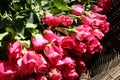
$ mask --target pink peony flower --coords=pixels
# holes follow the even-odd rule
[[[61,25],[67,27],[73,24],[73,19],[71,17],[63,15],[61,15],[60,17],[59,15],[60,23]]]
[[[67,36],[62,39],[59,43],[59,45],[65,50],[63,51],[69,50],[67,51],[73,55],[73,56],[77,56],[81,57],[86,51],[86,45],[84,43],[74,40],[75,35],[71,35],[74,37]],[[66,53],[65,51],[65,55],[68,55]]]
[[[76,46],[72,49],[70,53],[74,56],[77,57],[82,57],[86,52],[86,48],[87,50],[86,44],[81,42],[76,42]]]
[[[76,65],[76,70],[80,76],[82,73],[85,73],[87,69],[85,62],[81,61],[82,60],[77,60],[76,64],[77,66]]]
[[[44,56],[40,54],[36,55],[38,56],[38,61],[39,63],[36,70],[37,73],[41,73],[42,74],[47,73],[50,66],[48,62],[46,60]]]
[[[65,64],[62,60],[58,60],[56,64],[51,64],[51,67],[54,67],[60,70],[62,70],[64,68],[64,64]]]
[[[11,61],[15,62],[20,58],[22,57],[22,44],[20,42],[16,41],[12,42],[14,43],[9,43],[8,46],[8,51],[9,53],[8,58],[9,56],[9,61]]]
[[[84,24],[92,26],[99,26],[100,24],[101,23],[105,21],[106,21],[107,17],[105,15],[101,15],[97,13],[92,12],[88,12],[87,14],[86,12],[86,17],[82,17],[81,20],[82,24]]]
[[[45,30],[44,32],[44,36],[46,40],[48,40],[49,43],[57,39],[59,37],[50,30]]]
[[[81,18],[81,21],[83,25],[90,25],[92,28],[95,28],[105,21],[105,20],[101,20],[100,18],[98,18],[97,14],[96,16],[95,15],[91,15],[91,16],[90,15],[82,18]],[[90,17],[89,16],[90,16]]]
[[[73,38],[69,36],[64,36],[66,37],[63,37],[59,43],[60,46],[65,49],[72,49],[76,46],[75,42]]]
[[[84,12],[84,7],[80,4],[76,4],[72,6],[71,9],[71,13],[77,16],[81,16]]]
[[[51,15],[53,14],[47,13],[46,13],[43,18],[43,23],[49,25],[47,26],[56,27],[60,24],[60,21],[58,17]]]
[[[105,21],[103,22],[102,22],[98,28],[104,33],[108,33],[110,29],[109,30],[110,23]]]
[[[94,33],[92,34],[100,40],[104,37],[104,34],[98,29],[96,29],[92,32]]]
[[[93,6],[92,6],[91,10],[96,13],[103,13],[104,12],[103,8],[100,7],[96,5],[95,5]]]
[[[75,27],[75,30],[78,30],[75,32],[80,32],[84,30],[84,31],[88,32],[86,31],[91,32],[93,32],[93,28],[91,26],[87,25],[80,25],[79,27]]]
[[[86,12],[86,16],[89,18],[93,19],[96,18],[100,18],[97,16],[100,16],[100,14],[93,12]]]
[[[45,15],[43,17],[44,22],[46,22],[47,18],[50,18],[54,16],[50,13],[45,13]]]
[[[107,16],[105,15],[100,15],[99,13],[98,18],[98,19],[106,21],[107,20]]]
[[[17,75],[22,77],[28,74],[32,74],[36,69],[38,65],[39,61],[39,60],[38,56],[31,51],[28,51],[28,52],[24,54],[24,56],[17,61],[18,69],[18,74]]]
[[[99,6],[104,9],[105,9],[105,11],[109,10],[112,4],[111,0],[99,0],[98,5]]]
[[[45,54],[48,58],[51,63],[52,64],[56,64],[58,61],[59,60],[63,59],[62,58],[62,54],[63,54],[60,50],[58,46],[57,46],[53,43],[49,44],[47,44],[44,49]]]
[[[93,29],[95,29],[99,27],[101,23],[105,22],[104,21],[99,19],[93,19],[93,22],[89,25],[91,25]]]
[[[99,13],[92,12],[88,12],[87,11],[86,16],[92,19],[98,19],[103,20],[107,20],[107,19],[106,15],[99,14]]]
[[[66,64],[61,60],[59,60],[55,66],[57,68],[60,70],[62,70],[64,68],[64,64]]]
[[[45,45],[49,42],[40,34],[36,34],[35,38],[32,38],[31,42],[32,40],[32,45],[35,51],[38,52],[39,52],[44,49]]]
[[[52,69],[51,70],[48,74],[50,80],[62,80],[62,75],[60,71],[56,68]]]
[[[79,77],[78,73],[74,70],[76,69],[69,70],[67,69],[62,72],[63,78],[65,80],[75,80]]]
[[[70,70],[75,68],[76,64],[75,65],[75,60],[74,60],[70,57],[65,57],[63,60],[65,66],[63,67],[66,69]]]
[[[55,27],[59,26],[60,22],[59,18],[55,16],[51,18],[47,21],[47,25],[50,26]]]
[[[93,19],[88,17],[82,17],[81,20],[82,24],[89,25],[93,22]]]
[[[93,36],[89,36],[88,39],[87,43],[86,41],[87,48],[87,52],[93,54],[96,52],[101,52],[102,51],[102,47],[99,41]]]
[[[0,80],[13,80],[15,76],[16,71],[16,67],[15,64],[14,64],[10,62],[4,62],[0,61]]]
[[[106,16],[105,15],[101,15],[97,13],[89,12],[91,13],[86,13],[86,17],[81,18],[83,24],[88,25],[89,25],[94,29],[92,30],[96,29],[100,29],[98,30],[102,31],[102,33],[107,33],[109,30],[109,24],[106,19]]]
[[[81,25],[80,27],[76,27],[75,29],[75,33],[73,33],[72,32],[71,37],[79,41],[83,41],[87,40],[88,36],[93,35],[90,33],[94,30],[88,25]]]

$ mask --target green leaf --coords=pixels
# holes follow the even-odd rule
[[[26,28],[36,28],[37,26],[37,24],[29,23],[27,23],[26,26]]]
[[[21,40],[25,39],[24,35],[20,34],[22,33],[17,33],[15,37],[14,38],[14,39],[19,40],[20,40],[23,39]]]
[[[23,47],[28,48],[30,47],[30,40],[25,40],[21,41]]]
[[[16,34],[15,30],[10,27],[6,27],[6,32],[7,32],[11,33],[12,37],[11,35],[12,39]]]
[[[8,43],[12,41],[11,36],[11,34],[10,36],[8,32],[8,35],[4,35],[4,36],[1,41],[0,41],[2,49],[3,48],[7,48],[5,47],[9,44]]]
[[[64,0],[54,0],[54,2],[53,2],[56,7],[61,10],[65,11],[69,10],[69,9],[68,5],[64,2],[62,1]]]
[[[26,16],[17,15],[15,18],[16,20],[18,19],[22,19]]]
[[[33,17],[33,13],[30,13],[30,15],[27,21],[27,23],[33,23],[34,21]]]
[[[52,9],[51,9],[50,13],[55,14],[57,14],[61,12],[61,10],[54,8]]]
[[[48,4],[48,1],[41,1],[41,6],[44,6]]]
[[[1,33],[0,36],[0,42],[3,38],[3,37],[7,35],[9,33],[7,32],[3,32],[5,33]]]
[[[21,1],[19,0],[13,0],[12,2],[14,3],[19,2]]]

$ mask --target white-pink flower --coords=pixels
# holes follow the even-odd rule
[[[80,4],[76,4],[72,6],[71,9],[71,13],[77,16],[81,16],[84,12],[84,6]]]

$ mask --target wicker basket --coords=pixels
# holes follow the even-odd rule
[[[108,22],[109,21],[111,25],[110,26],[110,31],[102,41],[102,45],[104,46],[104,50],[101,54],[97,55],[94,55],[93,59],[89,62],[91,64],[88,64],[89,68],[88,66],[89,70],[89,74],[92,78],[89,80],[120,80],[120,0],[112,0],[112,6],[110,10],[110,12],[109,10],[107,14],[108,18]]]

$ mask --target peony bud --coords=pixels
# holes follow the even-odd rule
[[[69,36],[64,36],[66,37],[62,38],[61,42],[59,42],[59,44],[62,48],[67,49],[72,49],[76,46],[75,42],[73,38]]]
[[[58,69],[54,68],[55,69],[50,69],[52,70],[48,73],[49,77],[50,80],[62,80],[62,75],[60,71]]]
[[[36,72],[39,73],[43,74],[47,72],[48,72],[49,67],[50,67],[49,63],[48,63],[43,55],[39,54],[37,55],[38,57],[38,61],[39,63],[37,67]]]
[[[92,9],[91,10],[96,13],[103,13],[104,12],[103,8],[100,7],[96,5],[92,6]]]
[[[81,61],[78,60],[76,63],[77,67],[76,65],[76,70],[79,74],[80,75],[83,73],[85,73],[87,69],[85,62]]]
[[[99,39],[101,40],[104,36],[104,35],[99,29],[95,29],[93,32],[93,35]]]
[[[74,70],[76,69],[68,70],[67,69],[62,72],[63,78],[65,80],[76,80],[79,76],[77,72]]]
[[[86,53],[86,50],[87,48],[85,43],[80,42],[76,42],[76,46],[71,50],[71,53],[74,55],[72,56],[81,57]]]
[[[63,59],[64,65],[65,63],[65,68],[69,70],[74,69],[76,65],[74,60],[70,57],[66,57]]]
[[[12,43],[8,44],[9,57],[9,61],[11,61],[16,62],[21,56],[22,58],[22,44],[20,42],[16,41],[15,41]]]
[[[88,53],[94,54],[96,52],[101,52],[102,51],[102,47],[100,43],[95,37],[91,36],[89,36],[88,39],[87,43],[86,41],[87,49]]]
[[[104,33],[108,33],[110,29],[109,30],[110,23],[109,23],[105,21],[103,23],[102,22],[98,28]]]
[[[63,26],[67,27],[73,24],[73,19],[71,17],[63,15],[62,14],[59,18],[60,20],[61,26]]]
[[[36,52],[38,52],[44,49],[45,46],[48,42],[42,35],[38,34],[36,34],[35,38],[32,38],[32,41],[31,39],[33,47]]]
[[[55,64],[60,60],[62,59],[62,55],[61,51],[58,50],[60,50],[59,47],[52,43],[47,45],[46,46],[44,49],[45,54],[48,58],[51,63],[51,64]]]
[[[50,30],[45,30],[44,32],[44,36],[46,40],[48,40],[49,43],[57,39],[59,37]]]
[[[16,75],[20,75],[22,77],[28,74],[32,74],[36,69],[38,65],[39,62],[37,61],[39,61],[38,56],[33,53],[32,51],[28,51],[25,55],[24,53],[24,56],[17,61],[18,69],[18,74]]]
[[[98,5],[99,6],[105,10],[105,11],[109,10],[112,4],[111,0],[99,0]]]
[[[43,18],[43,23],[49,25],[47,26],[56,27],[60,24],[60,21],[58,17],[51,15],[53,14],[47,13],[46,13]]]
[[[79,4],[74,4],[76,5],[73,5],[71,9],[71,13],[77,16],[81,16],[84,12],[84,7],[83,6]]]

